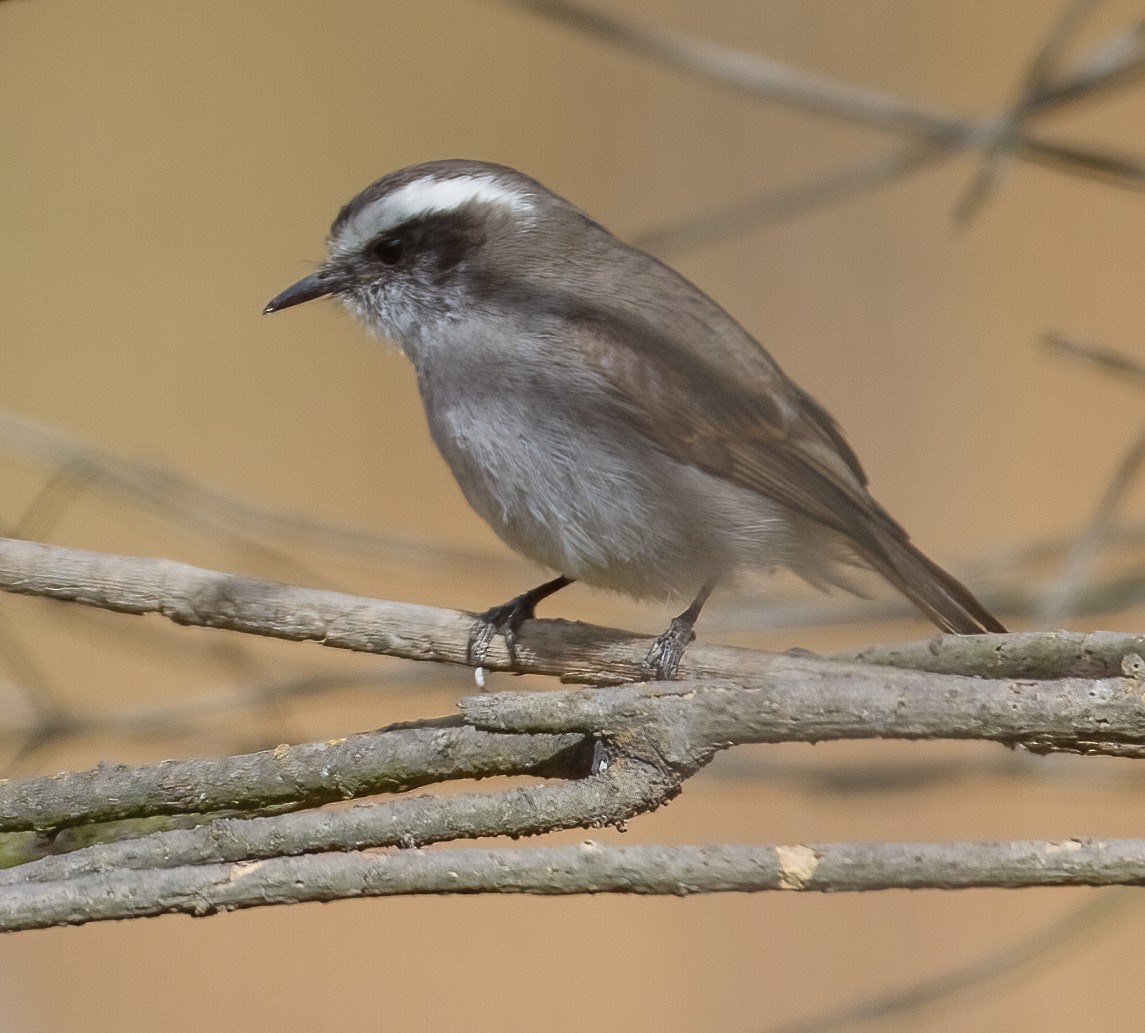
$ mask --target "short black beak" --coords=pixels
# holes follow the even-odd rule
[[[339,281],[326,270],[320,270],[292,285],[272,299],[264,308],[263,313],[268,314],[335,293],[339,288]]]

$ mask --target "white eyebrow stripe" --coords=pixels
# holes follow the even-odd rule
[[[353,217],[351,233],[357,244],[419,216],[454,211],[474,202],[502,205],[520,213],[533,212],[534,202],[529,194],[507,187],[489,175],[472,175],[441,179],[418,179],[370,203]]]

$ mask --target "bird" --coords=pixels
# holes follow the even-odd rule
[[[557,576],[478,616],[470,640],[470,659],[479,669],[491,640],[500,633],[515,659],[515,636],[542,600],[575,581],[644,599],[691,599],[649,649],[641,668],[645,679],[675,678],[702,608],[715,587],[747,573],[787,568],[816,587],[854,589],[848,573],[857,567],[876,571],[945,633],[975,634],[1007,630],[966,587],[925,555],[870,493],[863,468],[832,415],[784,373],[764,347],[710,296],[657,258],[622,241],[573,204],[522,172],[483,160],[445,159],[408,166],[374,181],[340,209],[328,233],[326,258],[315,271],[278,294],[263,309],[268,314],[323,297],[335,297],[373,334],[397,344],[413,365],[431,436],[470,505],[511,548]]]

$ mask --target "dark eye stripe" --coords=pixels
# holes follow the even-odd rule
[[[368,249],[370,255],[385,265],[395,265],[401,261],[405,250],[403,238],[399,236],[387,235],[371,243]]]

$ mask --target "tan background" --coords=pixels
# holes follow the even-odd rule
[[[484,608],[532,582],[464,505],[425,433],[411,373],[401,358],[371,344],[333,304],[262,319],[261,304],[312,266],[337,206],[382,172],[444,155],[493,159],[525,169],[626,237],[711,204],[782,186],[890,143],[883,135],[753,102],[668,72],[505,6],[476,0],[246,4],[29,1],[0,3],[0,336],[5,352],[0,404],[118,454],[164,463],[278,509],[477,551],[487,562],[425,572],[418,563],[312,558],[303,572],[233,546],[224,530],[203,537],[98,495],[86,496],[40,534],[62,544],[154,555],[437,605]],[[361,1029],[758,1030],[976,959],[1036,930],[1086,898],[1085,892],[980,893],[668,900],[458,899],[360,902],[50,931],[0,939],[0,1029],[39,1031]],[[1024,166],[1012,169],[977,221],[956,231],[950,211],[977,166],[968,158],[804,218],[672,260],[738,316],[842,422],[885,504],[942,563],[1079,526],[1140,419],[1137,392],[1042,353],[1036,335],[1055,327],[1135,353],[1144,316],[1145,207],[1138,195]],[[610,7],[957,112],[982,113],[1007,102],[1059,3],[621,0]],[[1137,801],[1117,781],[1126,766],[1051,764],[1053,778],[999,781],[975,775],[924,794],[827,796],[735,778],[734,764],[706,773],[669,809],[635,823],[626,841],[780,841],[1141,834]],[[1012,986],[984,988],[891,1029],[1133,1027],[1142,1003],[1138,915],[1128,911]],[[58,695],[88,713],[201,696],[235,683],[238,664],[189,662],[135,641],[120,617],[93,625],[23,601],[0,600],[7,628],[27,645]],[[467,681],[443,675],[438,690],[413,686],[401,665],[243,643],[255,674],[319,666],[390,673],[400,688],[388,696],[283,707],[190,742],[88,737],[26,759],[18,772],[220,750],[446,712]],[[1073,139],[1141,150],[1145,91],[1138,86],[1044,126]],[[758,751],[763,763],[999,758],[995,749],[867,745]],[[657,631],[668,612],[576,589],[549,611]],[[764,644],[829,646],[928,634],[921,622],[771,636]],[[10,525],[44,486],[44,467],[5,460],[0,516]],[[1141,14],[1133,3],[1107,3],[1083,37],[1090,41]],[[1102,620],[1105,627],[1140,628],[1132,613]],[[228,637],[179,632],[199,645]]]

